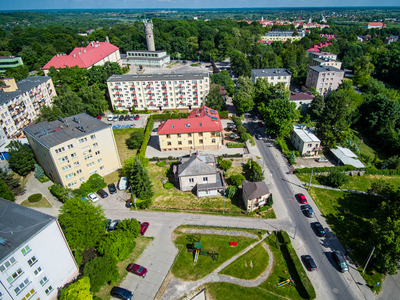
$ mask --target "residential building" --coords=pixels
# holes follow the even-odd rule
[[[275,30],[274,30],[267,32],[263,37],[262,35],[262,40],[267,42],[269,41],[273,42],[274,41],[283,41],[283,42],[288,40],[293,41],[299,40],[303,37],[305,36],[305,30],[283,30],[279,31]]]
[[[226,184],[221,173],[215,168],[215,159],[214,155],[193,153],[189,158],[185,157],[180,159],[180,163],[178,165],[174,165],[173,170],[176,182],[179,189],[183,191],[190,191],[196,193],[197,197],[212,196],[218,195],[218,192],[226,188]]]
[[[275,84],[280,83],[284,83],[286,88],[289,89],[290,85],[291,77],[291,72],[288,70],[284,68],[271,68],[269,69],[252,69],[251,72],[251,78],[254,83],[256,83],[256,82],[259,77],[263,77],[267,78],[269,83]]]
[[[312,66],[330,66],[334,67],[341,70],[342,62],[333,59],[327,58],[312,58],[310,64]]]
[[[321,42],[318,44],[313,45],[311,48],[307,49],[307,53],[312,52],[319,52],[322,47],[326,47],[330,45],[332,43],[330,42],[324,41],[326,42]]]
[[[302,113],[306,112],[308,108],[308,107],[314,98],[315,96],[310,92],[302,92],[298,93],[292,92],[291,93],[289,101],[292,102],[296,104],[296,109],[299,109],[301,106],[301,109]]]
[[[10,68],[14,68],[23,65],[23,62],[21,57],[9,56],[0,56],[0,73],[5,73],[6,70]]]
[[[268,199],[270,195],[269,190],[265,182],[252,182],[245,180],[242,183],[242,191],[243,189],[242,197],[246,210],[251,212],[267,204]]]
[[[121,59],[120,55],[119,48],[115,46],[108,42],[91,41],[88,46],[84,47],[78,47],[73,50],[70,54],[58,54],[53,57],[42,69],[46,76],[49,71],[51,66],[57,69],[61,68],[78,66],[80,68],[84,68],[89,69],[93,66],[102,66],[106,62],[115,62],[121,65]]]
[[[332,67],[322,66],[309,66],[306,82],[306,89],[308,90],[312,87],[316,88],[317,92],[318,92],[322,95],[326,96],[332,91],[337,89],[341,83],[344,77],[345,71]]]
[[[25,300],[35,299],[47,300],[56,299],[59,289],[74,279],[79,274],[79,269],[76,263],[58,222],[57,218],[18,204],[0,198],[0,209],[1,213],[0,232],[0,297],[4,300],[20,299]]]
[[[38,76],[36,77],[28,77],[16,83],[15,82],[14,78],[8,78],[0,79],[6,84],[0,92],[0,113],[1,117],[0,122],[1,127],[7,136],[7,138],[21,137],[22,133],[21,129],[34,122],[40,114],[40,108],[44,106],[51,106],[56,93],[53,83],[50,77],[46,76]]]
[[[167,66],[170,62],[170,56],[164,51],[158,51],[136,50],[132,50],[134,51],[129,51],[125,54],[121,54],[122,65],[138,67],[140,66],[145,67],[156,67],[161,68]]]
[[[25,134],[28,140],[37,162],[43,169],[45,173],[53,182],[61,184],[64,187],[73,188],[77,188],[93,174],[97,173],[102,176],[104,176],[122,167],[121,166],[116,144],[111,126],[84,113],[77,115],[59,119],[51,122],[46,121],[32,125],[24,129]]]
[[[316,58],[325,59],[337,60],[337,55],[332,53],[327,52],[313,51],[308,51],[307,54],[309,55],[310,59],[311,60]]]
[[[384,24],[381,22],[369,22],[371,23],[367,23],[364,27],[364,29],[378,28],[379,29],[386,28],[386,24]]]
[[[205,104],[206,97],[210,88],[209,72],[204,73],[192,72],[191,73],[169,74],[115,75],[111,76],[107,81],[108,90],[110,97],[111,105],[116,108],[121,109],[150,110],[171,110],[178,109],[183,110],[199,108]]]
[[[302,156],[317,156],[322,149],[321,142],[309,128],[305,125],[294,125],[294,129],[291,133],[290,140],[293,145]]]
[[[160,124],[157,131],[159,139],[160,150],[163,152],[170,151],[205,150],[207,149],[214,150],[221,149],[223,141],[223,137],[222,134],[223,128],[217,111],[204,106],[192,111],[186,119],[170,119]]]
[[[365,168],[365,165],[358,159],[357,155],[353,153],[350,149],[337,146],[338,147],[334,149],[330,149],[330,150],[337,165],[349,165],[353,166],[358,169]]]

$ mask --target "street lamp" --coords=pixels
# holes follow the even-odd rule
[[[224,189],[224,195],[223,208],[223,216],[224,214],[225,200],[225,193],[226,189]]]
[[[135,210],[137,209],[136,204],[136,200],[133,194],[132,186],[128,187],[130,188],[132,194],[132,198],[134,202]]]

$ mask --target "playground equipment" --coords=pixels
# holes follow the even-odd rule
[[[191,249],[187,249],[187,252],[195,252],[194,263],[194,265],[196,265],[199,255],[203,256],[207,256],[211,257],[214,261],[218,261],[219,254],[214,251],[210,251],[202,249],[201,250],[202,243],[200,242],[201,240],[201,235],[190,235],[192,236],[188,236],[188,237],[193,245],[193,248]]]
[[[289,284],[294,284],[294,282],[290,276],[289,279],[283,281],[277,284],[277,287],[281,287],[286,285]]]

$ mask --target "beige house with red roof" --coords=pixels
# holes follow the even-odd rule
[[[121,66],[121,59],[120,55],[119,48],[115,46],[108,42],[96,42],[92,41],[87,47],[80,47],[76,48],[68,55],[62,54],[58,54],[53,57],[42,69],[46,76],[51,67],[55,67],[57,69],[61,68],[78,66],[80,68],[84,68],[89,69],[93,66],[100,66],[105,64],[105,62],[116,62]]]
[[[160,124],[158,130],[160,150],[163,152],[170,151],[204,150],[208,149],[213,150],[221,149],[223,140],[222,134],[223,128],[217,111],[204,106],[203,107],[193,110],[187,118],[183,119],[170,119]]]

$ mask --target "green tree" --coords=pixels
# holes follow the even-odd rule
[[[370,56],[365,56],[365,55],[361,57],[356,59],[353,66],[354,70],[354,75],[353,80],[356,85],[362,85],[366,83],[370,77],[371,73],[373,72],[375,68],[373,64],[371,63],[372,59]]]
[[[222,70],[221,72],[211,75],[210,76],[211,83],[221,85],[223,86],[228,94],[231,95],[233,94],[235,85],[227,70]]]
[[[16,82],[17,82],[29,76],[29,68],[26,66],[22,65],[14,68],[10,68],[6,70],[4,74],[6,78],[7,77],[11,77],[14,78]]]
[[[86,112],[93,117],[100,115],[108,109],[108,103],[105,97],[105,90],[101,90],[99,86],[96,83],[91,86],[86,86],[82,87],[78,93],[78,95],[86,106],[85,109]]]
[[[322,115],[325,108],[325,101],[323,96],[319,95],[316,95],[311,102],[309,109],[310,114],[313,119],[319,119]]]
[[[123,261],[123,260],[127,259],[132,252],[136,245],[135,239],[128,235],[124,232],[119,230],[119,224],[118,226],[118,230],[110,233],[101,241],[98,247],[98,250],[100,254],[105,256],[110,257],[117,262]]]
[[[252,109],[254,105],[255,88],[253,83],[249,77],[245,77],[241,76],[238,79],[235,94],[233,101],[238,113],[241,114]]]
[[[140,148],[141,144],[143,143],[144,137],[144,133],[142,129],[138,130],[135,129],[130,135],[130,137],[126,140],[126,144],[129,149],[136,149]]]
[[[12,140],[8,146],[7,145],[9,156],[10,154],[9,164],[12,170],[16,173],[21,176],[25,176],[34,169],[35,165],[34,155],[31,150],[28,146],[16,140]]]
[[[64,188],[61,184],[55,183],[57,184],[54,184],[49,187],[49,190],[53,196],[54,196],[60,201],[63,203],[65,203],[70,198],[71,190],[67,188]]]
[[[327,177],[327,184],[330,186],[335,187],[335,188],[347,183],[348,183],[349,179],[349,176],[343,172],[336,168],[333,168],[329,173],[329,174]]]
[[[255,161],[251,161],[250,173],[249,180],[253,182],[259,182],[264,180],[265,179],[263,171],[261,166]]]
[[[111,257],[105,256],[100,256],[102,257],[97,257],[91,260],[85,265],[83,273],[84,276],[88,276],[90,278],[91,292],[96,293],[100,291],[101,287],[107,283],[113,284],[118,280],[119,276],[118,268],[117,268],[115,259]],[[104,231],[104,224],[103,226],[103,233]]]
[[[238,190],[237,186],[231,185],[229,185],[226,189],[225,194],[226,192],[226,196],[230,199],[233,199],[237,193],[238,191]]]
[[[85,105],[82,100],[76,93],[72,91],[69,85],[64,84],[61,89],[59,95],[54,98],[53,102],[53,106],[54,106],[60,109],[60,110],[64,116],[70,116],[85,112]]]
[[[13,192],[9,190],[7,186],[0,177],[0,197],[6,200],[14,202],[15,200],[15,196]]]
[[[11,192],[13,192],[14,195],[18,195],[23,193],[25,190],[21,185],[21,178],[13,175],[16,175],[12,172],[7,173],[7,171],[6,171],[1,168],[0,169],[0,178],[6,185]]]
[[[35,164],[35,171],[34,175],[36,179],[37,178],[38,179],[43,177],[44,176],[45,176],[44,170],[39,166],[41,165]]]
[[[105,217],[103,208],[81,200],[76,197],[65,202],[64,204],[60,209],[60,213],[59,218],[61,227],[71,249],[83,248],[81,249],[90,248],[95,248],[105,234],[104,229],[104,225]]]
[[[88,277],[82,277],[82,278],[75,282],[71,284],[66,288],[61,290],[61,293],[60,300],[93,300],[93,297],[90,291],[90,278]]]
[[[140,199],[144,200],[149,199],[153,197],[154,193],[152,189],[152,185],[147,171],[141,163],[137,157],[134,158],[134,163],[130,172],[128,178],[133,194]]]
[[[220,168],[221,168],[226,171],[230,169],[232,166],[232,161],[228,160],[222,160],[220,163]]]
[[[295,164],[296,162],[296,156],[294,151],[292,151],[290,156],[289,159],[289,160],[291,164]]]
[[[209,92],[207,96],[207,100],[206,105],[211,108],[215,110],[222,111],[226,109],[226,105],[222,95],[220,92],[220,86],[216,84],[212,84]]]
[[[245,177],[245,176],[241,174],[235,174],[237,175],[232,175],[230,178],[231,181],[234,186],[238,187],[242,185],[242,181],[247,179]]]

